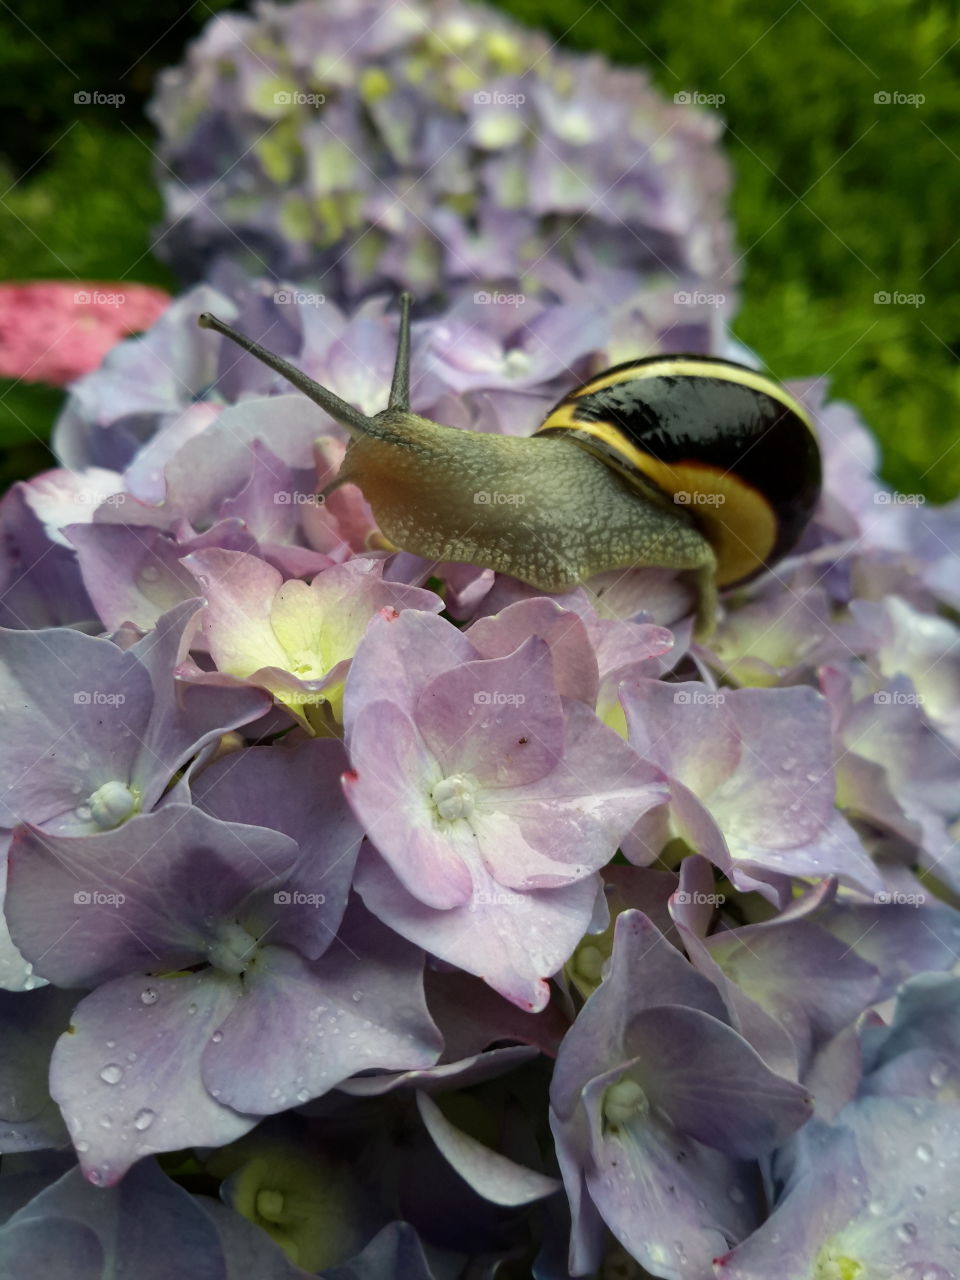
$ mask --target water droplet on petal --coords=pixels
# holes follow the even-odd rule
[[[123,1078],[123,1068],[116,1063],[110,1063],[103,1067],[99,1073],[101,1080],[110,1085],[116,1084]]]
[[[155,1114],[150,1108],[144,1108],[137,1113],[134,1119],[134,1126],[137,1130],[142,1131],[146,1130],[155,1121]]]
[[[359,990],[352,992],[351,999],[355,1002],[359,1003],[363,997],[363,992]]]
[[[213,1033],[211,1037],[212,1043],[220,1043],[223,1038],[223,1032],[218,1030]]]
[[[897,1228],[896,1233],[898,1239],[905,1243],[912,1241],[917,1236],[917,1228],[915,1224],[911,1222],[904,1222]]]
[[[152,1005],[158,1000],[158,993],[156,989],[149,987],[140,992],[140,1001],[145,1005]]]
[[[917,1146],[915,1151],[916,1157],[924,1163],[929,1163],[933,1157],[933,1150],[928,1144],[922,1143]]]

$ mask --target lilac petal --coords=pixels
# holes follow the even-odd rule
[[[631,744],[643,758],[657,764],[670,776],[683,783],[701,797],[706,798],[738,768],[742,750],[739,732],[725,693],[713,691],[699,683],[666,684],[658,680],[636,679],[625,683],[621,695],[625,711]]]
[[[360,854],[355,886],[368,908],[394,930],[439,957],[479,977],[522,1009],[537,1011],[546,1006],[550,992],[545,979],[555,973],[569,957],[591,921],[598,885],[593,877],[556,889],[519,894],[505,891],[479,867],[473,868],[473,897],[464,905],[437,911],[411,895],[384,861],[371,850]]]
[[[324,433],[324,420],[315,407],[300,395],[291,394],[275,397],[251,397],[227,408],[200,433],[185,441],[167,462],[165,468],[167,501],[190,519],[203,517],[210,509],[212,502],[221,502],[238,494],[249,479],[251,468],[251,446],[259,439],[268,441],[271,453],[286,466],[298,470],[311,469],[313,464],[313,445],[316,437]]]
[[[0,990],[14,992],[29,991],[45,984],[45,980],[35,975],[32,966],[21,954],[12,940],[3,907],[6,896],[7,880],[7,862],[12,833],[0,831]]]
[[[104,1252],[94,1232],[82,1223],[53,1214],[22,1218],[17,1214],[0,1232],[0,1265],[11,1280],[20,1280],[32,1276],[41,1276],[46,1280],[102,1280],[104,1263]]]
[[[724,1154],[681,1135],[659,1120],[633,1121],[602,1136],[602,1101],[607,1088],[621,1078],[621,1067],[592,1080],[584,1089],[583,1102],[589,1116],[593,1147],[586,1173],[587,1189],[610,1229],[639,1263],[672,1280],[702,1280],[714,1256],[748,1234],[756,1222],[749,1169]]]
[[[872,895],[883,892],[883,880],[854,830],[839,813],[830,813],[820,830],[804,847],[776,848],[768,845],[757,847],[740,840],[736,822],[728,833],[727,842],[733,857],[732,879],[738,888],[747,889],[758,886],[753,879],[776,882],[777,873],[783,876],[813,877],[834,876],[843,882]]]
[[[125,653],[111,643],[68,628],[38,632],[0,631],[0,699],[5,709],[4,749],[0,755],[0,791],[5,796],[0,812],[3,826],[13,827],[20,820],[58,825],[66,829],[91,829],[90,817],[79,819],[74,811],[107,780],[128,781],[139,740],[144,738],[152,701],[151,681],[134,654]]]
[[[97,1280],[103,1275],[129,1275],[148,1280],[162,1280],[171,1275],[189,1275],[192,1280],[226,1280],[219,1236],[199,1201],[166,1176],[152,1159],[137,1165],[116,1189],[105,1190],[91,1186],[75,1167],[16,1214],[16,1225],[51,1225],[50,1235],[68,1259],[70,1242],[61,1236],[61,1224],[83,1224],[95,1233],[103,1253],[103,1272],[98,1268],[91,1276]]]
[[[494,1079],[537,1057],[538,1051],[534,1045],[515,1045],[483,1052],[462,1060],[422,1069],[394,1073],[384,1072],[373,1075],[358,1075],[340,1083],[337,1090],[355,1097],[376,1097],[402,1090],[418,1089],[427,1094],[444,1091],[456,1085],[463,1087]]]
[[[377,702],[366,705],[355,720],[351,740],[352,771],[344,776],[344,789],[350,805],[371,840],[409,891],[429,905],[441,908],[457,906],[469,900],[472,884],[470,865],[477,860],[477,839],[465,820],[445,823],[443,831],[431,795],[433,786],[441,780],[442,770],[425,747],[413,721],[393,702]]]
[[[175,681],[173,675],[189,639],[189,625],[198,610],[194,603],[187,603],[160,617],[154,629],[130,649],[147,669],[154,687],[154,703],[150,719],[142,739],[132,777],[142,795],[141,808],[152,808],[175,773],[193,756],[225,733],[249,723],[267,711],[270,705],[269,695],[256,689],[239,687],[230,689],[187,685]]]
[[[33,828],[19,828],[11,849],[6,913],[15,944],[51,981],[64,986],[90,986],[135,970],[183,967],[204,958],[217,921],[228,919],[256,891],[275,882],[294,865],[298,855],[296,843],[277,831],[220,822],[192,807],[172,803],[150,814],[136,817],[114,831],[87,837],[52,837]]]
[[[504,1155],[492,1150],[450,1123],[436,1103],[425,1093],[417,1092],[416,1100],[421,1119],[438,1149],[458,1175],[475,1191],[485,1199],[501,1206],[519,1206],[529,1204],[553,1194],[562,1187],[559,1181],[518,1164]]]
[[[322,954],[335,936],[343,916],[363,833],[347,805],[340,784],[340,776],[347,762],[341,743],[330,738],[303,743],[295,748],[255,747],[225,756],[201,771],[192,784],[193,798],[201,809],[219,819],[275,829],[295,840],[301,856],[273,901],[277,907],[269,937],[271,943],[289,943],[311,960]]]
[[[240,1115],[211,1096],[200,1077],[203,1051],[243,995],[239,978],[208,969],[198,973],[150,980],[140,973],[104,983],[76,1007],[70,1031],[60,1037],[51,1060],[50,1089],[62,1111],[86,1177],[99,1186],[113,1186],[142,1155],[196,1145],[220,1146],[239,1137],[256,1125],[256,1117]]]
[[[461,772],[474,778],[485,788],[524,786],[539,781],[556,767],[563,753],[563,713],[554,687],[549,645],[533,635],[514,652],[505,657],[468,662],[438,675],[421,692],[413,715],[425,743],[446,776]]]
[[[814,1053],[853,1021],[877,996],[879,981],[877,971],[843,943],[806,919],[755,926],[715,934],[704,942],[709,954],[740,989],[784,1026],[796,1044],[801,1067],[805,1067]]]
[[[312,965],[284,947],[265,947],[245,977],[244,995],[222,1028],[222,1038],[208,1046],[203,1061],[203,1079],[212,1092],[236,1109],[270,1114],[319,1096],[356,1072],[374,1068],[392,1070],[428,1067],[437,1060],[442,1042],[426,1008],[422,979],[423,953],[406,945],[366,914],[354,909],[345,927],[343,939]]]
[[[545,597],[521,601],[502,610],[498,615],[477,620],[465,633],[482,658],[500,658],[512,653],[531,636],[538,635],[549,645],[556,692],[562,697],[582,700],[594,708],[599,690],[598,664],[585,624],[576,614],[559,606],[554,600]]]
[[[666,1003],[688,1006],[722,1020],[726,1016],[723,1002],[713,983],[698,973],[641,911],[629,910],[617,917],[610,967],[600,987],[590,996],[565,1039],[554,1070],[550,1096],[553,1109],[564,1122],[574,1114],[583,1085],[628,1055],[623,1041],[631,1021],[645,1008]]]
[[[100,617],[107,629],[116,630],[129,621],[145,632],[155,626],[160,616],[182,602],[198,595],[198,582],[181,563],[183,557],[207,547],[224,547],[236,552],[254,553],[257,549],[255,541],[239,520],[220,521],[203,534],[180,542],[163,530],[115,524],[71,525],[66,531],[76,549],[85,584]]]
[[[404,610],[398,618],[374,618],[355,654],[346,683],[344,698],[344,720],[347,742],[349,746],[355,720],[365,705],[383,699],[396,703],[412,715],[421,689],[440,673],[477,658],[477,654],[472,645],[456,627],[435,615],[413,610]]]
[[[867,1181],[852,1133],[843,1127],[834,1129],[816,1122],[810,1125],[801,1140],[802,1157],[796,1162],[780,1202],[766,1222],[736,1248],[715,1260],[716,1275],[727,1280],[768,1280],[771,1275],[784,1274],[784,1264],[789,1261],[791,1280],[816,1280],[815,1265],[822,1244],[855,1217],[868,1200]]]
[[[771,1071],[752,1047],[730,1027],[699,1010],[673,1006],[655,1006],[639,1012],[630,1024],[627,1043],[643,1053],[637,1069],[648,1097],[671,1122],[674,1128],[709,1146],[744,1159],[755,1158],[779,1145],[812,1115],[812,1102],[805,1090]]]
[[[829,709],[824,698],[811,688],[799,687],[780,690],[739,689],[729,697],[744,748],[736,775],[719,791],[708,798],[711,810],[724,830],[735,857],[737,844],[761,846],[775,850],[799,846],[816,840],[832,813],[835,787],[832,769],[824,765],[830,757]]]
[[[553,771],[529,784],[487,791],[478,797],[476,828],[487,868],[502,885],[520,888],[540,888],[568,881],[605,866],[641,815],[661,804],[668,791],[661,771],[644,761],[581,702],[569,702],[564,709],[566,753]]]
[[[393,1222],[384,1227],[354,1259],[325,1271],[325,1280],[382,1280],[386,1277],[401,1277],[405,1280],[436,1280],[436,1274],[427,1261],[420,1241],[413,1228],[407,1222]],[[263,1280],[273,1280],[267,1276]]]
[[[0,625],[16,629],[34,629],[91,622],[95,617],[95,611],[84,586],[75,554],[66,548],[50,542],[41,523],[26,501],[25,484],[16,484],[0,501]]]

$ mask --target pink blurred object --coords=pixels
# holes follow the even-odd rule
[[[63,386],[99,366],[107,352],[123,338],[150,327],[170,303],[170,295],[159,289],[138,284],[45,281],[0,285],[0,376]]]

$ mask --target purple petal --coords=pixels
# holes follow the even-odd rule
[[[115,979],[82,1000],[74,1012],[71,1029],[59,1039],[51,1061],[50,1092],[60,1105],[86,1177],[100,1186],[112,1186],[144,1155],[196,1145],[219,1146],[234,1140],[255,1126],[256,1118],[245,1116],[212,1098],[201,1078],[201,1057],[208,1044],[242,996],[241,982],[235,977],[208,970],[199,973],[150,980],[141,974]]]
[[[119,829],[94,837],[53,837],[32,828],[20,828],[11,847],[6,911],[12,937],[27,959],[59,986],[87,986],[140,969],[164,970],[204,960],[218,920],[228,919],[253,892],[274,883],[295,864],[298,853],[295,842],[279,832],[217,821],[195,808],[173,803],[153,813],[134,818]]]
[[[404,944],[358,906],[348,915],[340,941],[312,965],[284,947],[265,947],[245,977],[244,995],[222,1028],[222,1038],[208,1045],[203,1060],[203,1077],[210,1091],[236,1109],[271,1114],[324,1093],[354,1073],[373,1068],[392,1070],[428,1067],[438,1059],[442,1042],[426,1008],[422,979],[423,953]]]
[[[418,1110],[428,1132],[439,1150],[459,1176],[477,1193],[492,1203],[504,1206],[522,1206],[544,1198],[560,1189],[560,1182],[528,1168],[489,1148],[451,1124],[435,1102],[423,1092],[417,1092],[416,1097]]]

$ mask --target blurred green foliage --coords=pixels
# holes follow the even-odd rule
[[[829,375],[832,394],[854,402],[883,443],[885,476],[900,488],[944,501],[960,490],[960,445],[956,409],[960,391],[960,243],[955,212],[960,203],[960,27],[949,0],[721,0],[693,8],[663,0],[598,0],[497,0],[501,7],[574,48],[603,51],[616,61],[643,64],[667,96],[683,91],[725,97],[719,109],[728,126],[726,145],[737,176],[732,204],[745,277],[735,333],[762,355],[776,376]],[[170,275],[149,253],[160,204],[152,184],[151,134],[141,111],[156,69],[179,58],[185,42],[223,1],[184,8],[167,0],[111,11],[71,7],[66,0],[20,0],[17,14],[0,4],[0,107],[21,124],[7,133],[0,169],[0,278],[125,279],[171,286]],[[0,386],[0,439],[15,450],[0,474],[0,483],[42,465],[37,438],[48,434],[59,396],[45,389]],[[82,89],[127,95],[123,107],[76,107],[72,95]],[[920,306],[874,303],[875,293],[924,295]],[[923,104],[874,101],[877,94],[924,95]]]
[[[960,225],[960,22],[951,0],[717,0],[693,7],[664,0],[604,0],[588,8],[579,0],[500,0],[501,7],[579,50],[601,49],[617,62],[643,64],[666,96],[685,91],[725,97],[719,109],[728,126],[726,148],[735,170],[733,211],[744,269],[742,303],[734,330],[781,377],[830,374],[832,396],[853,401],[882,443],[885,476],[900,489],[945,501],[960,491]],[[925,295],[921,306],[875,304],[875,293]],[[875,101],[875,94],[924,95],[921,105]]]

